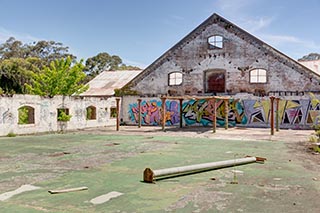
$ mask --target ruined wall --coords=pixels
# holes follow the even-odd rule
[[[270,113],[270,98],[259,98],[252,96],[249,97],[235,98],[229,102],[229,106],[228,121],[230,126],[257,127],[269,127]],[[303,96],[305,97],[293,97],[279,100],[279,121],[281,128],[304,129],[309,129],[315,124],[319,124],[318,117],[320,114],[320,105],[312,102],[309,97]],[[184,100],[182,107],[182,120],[183,126],[212,126],[214,105],[211,101],[199,100]],[[161,100],[158,98],[142,98],[141,107],[142,121],[142,125],[161,125]],[[123,98],[122,112],[121,116],[124,122],[129,125],[137,125],[138,119],[138,105],[137,101],[138,97],[128,96]],[[166,100],[166,125],[174,125],[179,126],[180,120],[180,109],[179,102],[174,100]],[[222,100],[221,100],[216,103],[217,109],[217,126],[225,126],[225,107]]]
[[[102,98],[84,97],[84,98],[56,96],[53,98],[44,98],[39,96],[27,95],[15,95],[12,97],[0,97],[0,136],[6,135],[11,132],[17,134],[28,134],[42,132],[52,132],[59,131],[61,127],[57,120],[58,108],[69,108],[69,114],[72,115],[71,119],[66,123],[65,130],[70,130],[81,129],[91,127],[101,127],[109,125],[115,125],[115,119],[110,119],[110,108],[116,106],[115,98],[110,98],[106,99]],[[34,109],[34,123],[28,124],[18,124],[19,116],[18,109],[24,106],[30,107]],[[87,120],[87,112],[86,108],[90,106],[96,107],[95,119]]]
[[[137,91],[144,95],[165,94],[181,95],[184,94],[197,94],[205,92],[205,72],[210,71],[221,70],[225,72],[225,93],[232,94],[236,94],[240,92],[257,93],[258,90],[267,95],[271,91],[318,91],[319,87],[320,77],[314,74],[293,60],[242,30],[224,21],[213,19],[199,27],[162,56],[150,66],[136,79],[140,80],[131,88]],[[250,78],[249,73],[254,68],[262,68],[267,70],[267,83],[249,83]],[[182,85],[176,86],[168,86],[168,74],[175,71],[183,73],[183,81]],[[223,49],[209,48],[208,38],[213,35],[219,35],[224,36]]]

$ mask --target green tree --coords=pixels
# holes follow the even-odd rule
[[[93,77],[97,75],[103,71],[108,70],[116,70],[121,63],[122,65],[122,60],[119,56],[113,55],[112,56],[105,52],[97,54],[97,55],[87,59],[85,63],[86,67],[85,66],[85,70],[88,76],[92,76]]]
[[[141,69],[138,67],[132,66],[128,66],[123,63],[121,58],[120,57],[116,55],[112,55],[112,56],[105,52],[101,52],[103,53],[100,53],[95,56],[88,58],[85,63],[85,71],[88,77],[87,80],[88,81],[90,80],[99,74],[104,71],[117,70],[132,70]]]
[[[31,44],[24,44],[11,36],[6,42],[0,45],[0,88],[2,88],[3,93],[25,93],[25,83],[30,83],[31,75],[33,73],[37,73],[46,66],[49,66],[51,62],[57,59],[71,57],[74,61],[76,57],[68,53],[68,47],[63,46],[63,44],[58,42],[52,41],[42,41],[34,42]]]
[[[38,73],[39,71],[39,64],[41,64],[42,63],[40,59],[36,58],[19,58],[11,57],[13,58],[3,59],[5,60],[0,60],[0,88],[2,88],[4,94],[5,93],[25,93],[25,88],[24,84],[26,83],[30,83],[32,73]]]
[[[82,61],[72,64],[72,60],[69,56],[65,59],[57,59],[54,61],[52,61],[48,67],[44,67],[38,74],[32,73],[32,83],[30,84],[27,83],[26,86],[27,90],[32,94],[43,96],[53,97],[56,95],[61,95],[68,96],[74,94],[78,94],[84,92],[88,87],[79,82],[82,82],[86,76],[84,72],[83,73],[84,66],[82,63]]]

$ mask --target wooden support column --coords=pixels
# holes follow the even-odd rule
[[[214,106],[213,111],[213,125],[212,123],[213,127],[213,133],[216,133],[216,110],[217,112],[216,107],[217,109],[216,104],[216,99],[214,98],[215,99],[211,99],[213,103],[213,108]]]
[[[225,128],[227,131],[228,127],[228,119],[229,109],[228,105],[229,103],[229,99],[225,99],[224,101],[225,109]]]
[[[162,130],[165,131],[166,116],[166,108],[165,101],[166,103],[166,98],[162,97],[161,96],[162,104]]]
[[[120,121],[120,99],[118,96],[116,99],[116,110],[117,114],[116,119],[116,131],[119,131]]]
[[[141,102],[142,100],[141,99],[137,99],[138,103],[138,128],[141,128]]]
[[[276,130],[278,133],[279,129],[279,121],[280,123],[279,118],[280,120],[279,115],[279,103],[280,99],[278,96],[276,99],[275,97],[276,103]]]
[[[273,96],[271,96],[270,99],[270,123],[271,131],[271,135],[274,135],[274,101],[275,97]]]
[[[183,122],[183,112],[182,114],[183,110],[183,107],[182,109],[183,105],[183,99],[179,99],[180,109],[180,119],[179,117],[180,121],[180,128],[182,128]]]

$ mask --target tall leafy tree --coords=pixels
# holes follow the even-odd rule
[[[36,58],[29,58],[25,59],[21,58],[7,58],[9,59],[0,60],[0,89],[1,87],[3,93],[17,93],[21,94],[26,92],[25,87],[25,83],[30,83],[32,74],[34,73],[38,73],[39,71],[38,65],[42,63],[40,59]]]
[[[54,97],[56,95],[61,95],[68,96],[73,94],[77,94],[85,91],[88,87],[81,83],[87,75],[83,72],[84,66],[81,61],[73,64],[70,56],[65,59],[57,59],[54,61],[52,61],[48,67],[44,67],[38,74],[32,73],[32,83],[30,84],[26,83],[26,87],[29,93],[42,96]]]
[[[24,44],[20,41],[16,40],[15,38],[11,37],[4,43],[0,45],[0,89],[5,93],[25,93],[24,83],[30,83],[31,73],[37,73],[46,66],[49,66],[51,62],[58,59],[70,57],[71,59],[75,60],[76,57],[68,53],[68,47],[63,46],[63,44],[58,42],[50,41],[41,41],[35,42],[31,44]]]
[[[91,79],[99,74],[104,71],[115,70],[130,70],[141,69],[138,67],[132,66],[128,66],[123,63],[121,58],[119,56],[115,55],[110,55],[105,52],[101,52],[103,53],[100,53],[95,56],[88,58],[85,63],[85,71],[88,76],[87,80]]]

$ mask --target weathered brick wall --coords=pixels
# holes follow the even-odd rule
[[[0,136],[6,135],[11,132],[17,134],[28,134],[42,132],[54,132],[61,129],[57,120],[57,108],[69,108],[69,114],[72,115],[71,119],[67,123],[66,130],[70,130],[81,129],[91,127],[101,127],[109,125],[115,125],[115,119],[110,119],[110,108],[116,105],[114,98],[107,98],[109,99],[88,97],[81,98],[73,97],[65,97],[63,101],[63,96],[56,96],[53,98],[44,98],[39,96],[27,95],[15,95],[12,97],[0,97]],[[32,107],[34,110],[34,123],[30,124],[18,124],[19,116],[18,109],[24,106]],[[96,107],[96,119],[90,120],[86,120],[86,108],[90,106]]]
[[[271,91],[319,91],[320,76],[313,73],[298,63],[242,30],[231,25],[223,20],[217,20],[217,18],[204,23],[186,37],[157,60],[142,73],[132,85],[132,89],[137,91],[141,94],[149,95],[156,94],[168,94],[171,90],[175,95],[204,93],[205,81],[204,76],[206,71],[224,70],[226,79],[225,92],[231,94],[242,92],[256,93],[258,91],[262,91],[266,94]],[[267,83],[253,84],[249,84],[249,71],[255,68],[262,68],[267,70]],[[168,86],[168,74],[175,71],[183,72],[183,84],[180,86]],[[215,49],[209,48],[208,38],[213,35],[220,35],[224,37],[224,47],[221,49]]]

